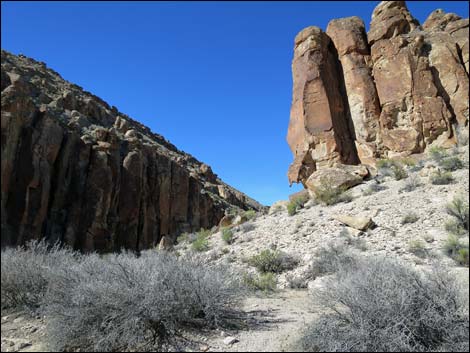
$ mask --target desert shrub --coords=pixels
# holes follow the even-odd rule
[[[397,163],[395,160],[384,158],[386,159],[381,159],[377,160],[376,165],[378,169],[381,169],[390,168],[396,164]]]
[[[316,201],[317,201],[326,205],[331,205],[336,204],[342,202],[348,202],[352,200],[352,195],[345,193],[346,188],[341,188],[335,187],[331,181],[327,178],[322,178],[320,184],[320,186],[316,188],[314,192]]]
[[[222,231],[222,237],[223,241],[227,244],[232,244],[234,240],[234,238],[232,230],[228,228],[224,228]]]
[[[207,251],[209,248],[209,241],[208,239],[210,235],[210,230],[207,230],[201,229],[196,235],[195,239],[191,242],[191,247],[194,251],[201,252]]]
[[[247,221],[251,220],[255,218],[256,218],[257,214],[256,211],[251,209],[252,210],[248,210],[243,213],[244,219],[245,217]]]
[[[282,252],[278,250],[274,250],[266,249],[248,259],[248,263],[259,271],[263,273],[280,273],[287,270],[290,270],[296,267],[298,263],[298,260],[290,255]]]
[[[295,203],[291,202],[287,205],[287,207],[288,215],[291,216],[295,215],[297,212],[297,205]]]
[[[456,235],[450,234],[444,243],[443,248],[444,253],[455,261],[461,265],[468,266],[468,245],[464,245]]]
[[[469,206],[468,202],[465,202],[464,197],[454,197],[453,201],[446,205],[446,211],[449,215],[453,217],[455,231],[453,232],[461,234],[468,233],[469,229]]]
[[[363,195],[366,196],[368,196],[374,193],[387,189],[385,186],[377,182],[375,182],[370,185],[363,191]]]
[[[447,152],[444,148],[436,146],[434,146],[430,148],[428,152],[430,156],[434,161],[438,163],[443,159],[448,157],[448,153]]]
[[[255,229],[256,228],[254,224],[251,222],[246,222],[239,226],[239,231],[245,233],[249,232]]]
[[[399,192],[409,192],[413,191],[421,185],[419,177],[415,176],[417,175],[413,175],[406,179],[406,180],[403,187],[401,188],[400,188]]]
[[[291,216],[295,215],[298,209],[302,208],[307,201],[309,200],[309,196],[305,194],[294,197],[287,206],[288,214]]]
[[[317,277],[335,273],[343,267],[355,267],[357,260],[357,254],[353,251],[342,241],[338,242],[331,242],[319,248],[315,253],[314,259],[309,266],[310,278],[314,279]]]
[[[459,157],[455,156],[451,156],[443,159],[439,162],[439,165],[443,170],[448,171],[455,171],[464,167],[464,165],[462,161]]]
[[[44,298],[44,312],[47,316],[47,337],[51,348],[57,351],[72,351],[78,348],[82,351],[159,351],[180,348],[185,328],[191,327],[216,327],[228,325],[234,317],[241,290],[235,276],[225,269],[208,269],[195,260],[180,260],[170,254],[145,252],[138,258],[128,253],[110,256],[106,260],[95,255],[87,256],[85,260],[68,268],[60,268],[55,275]]]
[[[446,185],[451,183],[455,180],[454,179],[451,172],[442,172],[441,170],[437,170],[430,175],[430,180],[433,185]]]
[[[449,219],[445,224],[445,231],[446,229],[447,233],[452,234],[458,236],[462,236],[469,233],[468,232],[468,231],[464,229],[458,221],[454,219]]]
[[[177,237],[177,242],[178,244],[190,242],[194,239],[190,239],[193,238],[190,233],[186,232],[185,232],[181,234]]]
[[[408,251],[417,256],[422,258],[427,256],[427,252],[425,244],[420,240],[411,240],[408,244]]]
[[[409,167],[413,167],[417,165],[417,164],[416,160],[411,157],[404,157],[406,158],[402,158],[400,161],[404,166]]]
[[[1,253],[1,304],[2,308],[14,308],[21,309],[25,308],[33,311],[38,308],[45,293],[53,273],[58,268],[71,266],[71,264],[78,260],[79,256],[68,249],[62,248],[57,244],[52,246],[43,241],[32,241],[23,247],[3,249]]]
[[[407,214],[402,218],[401,223],[402,225],[407,224],[418,222],[419,218],[415,213],[411,212]]]
[[[420,272],[409,265],[395,260],[379,257],[361,258],[356,267],[344,267],[319,290],[314,295],[315,302],[328,309],[324,314],[306,329],[301,340],[301,348],[305,351],[403,352],[408,351],[468,351],[469,346],[468,321],[468,311],[457,281],[444,269],[434,268],[428,272]]]
[[[263,273],[254,275],[252,274],[244,274],[243,278],[243,282],[249,289],[254,290],[258,290],[266,292],[271,292],[276,290],[277,283],[277,279],[274,273],[269,272],[267,273]]]
[[[403,166],[397,163],[391,167],[392,172],[395,179],[396,180],[400,180],[404,179],[408,177],[408,173],[406,171]]]
[[[286,281],[289,289],[303,289],[308,287],[308,282],[311,278],[309,277],[307,272],[307,275],[300,276],[288,275],[286,277]]]
[[[464,248],[459,249],[457,256],[454,259],[459,265],[469,267],[469,251],[468,247],[464,247]]]

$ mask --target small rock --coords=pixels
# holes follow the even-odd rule
[[[32,345],[32,343],[30,342],[20,342],[22,343],[18,343],[16,347],[16,350],[21,350]]]
[[[367,230],[368,228],[372,226],[373,222],[371,217],[355,216],[339,215],[334,217],[334,219],[338,220],[340,222],[358,230],[363,231]]]
[[[232,345],[240,341],[236,338],[231,336],[228,337],[226,337],[223,342],[224,342],[225,345]]]

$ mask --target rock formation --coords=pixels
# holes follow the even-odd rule
[[[377,158],[391,158],[423,152],[430,145],[452,146],[457,142],[456,129],[468,129],[469,109],[469,84],[468,69],[469,53],[468,34],[469,28],[468,19],[462,19],[454,14],[446,14],[441,10],[434,11],[422,26],[409,12],[404,1],[383,1],[374,9],[368,34],[362,20],[356,17],[333,20],[329,23],[326,32],[316,27],[309,27],[301,31],[295,39],[293,66],[293,96],[287,140],[295,158],[288,171],[289,183],[302,182],[307,188],[309,178],[316,179],[314,174],[321,169],[336,168],[340,164],[362,164],[374,167]]]
[[[123,248],[139,250],[158,245],[163,239],[166,247],[180,232],[197,230],[217,225],[227,209],[233,208],[262,210],[263,206],[224,183],[212,172],[211,168],[178,149],[163,138],[76,85],[67,82],[44,64],[20,55],[16,56],[2,50],[1,57],[1,246],[22,244],[29,240],[44,238],[52,242],[61,241],[83,251],[114,251]]]

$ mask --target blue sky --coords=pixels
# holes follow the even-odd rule
[[[356,15],[362,17],[368,29],[371,13],[378,2],[140,2],[3,2],[1,6],[1,32],[2,48],[16,54],[20,53],[46,63],[66,79],[101,97],[110,104],[164,136],[179,148],[210,165],[223,180],[265,204],[269,204],[301,189],[298,185],[289,189],[286,172],[292,158],[286,139],[292,91],[291,65],[294,37],[304,27],[315,25],[325,29],[331,19]],[[439,8],[468,17],[468,2],[437,1],[408,2],[409,11],[422,23],[434,9]]]

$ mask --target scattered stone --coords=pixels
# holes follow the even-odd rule
[[[226,337],[223,342],[226,345],[232,345],[240,341],[237,338],[230,336],[228,337]]]

